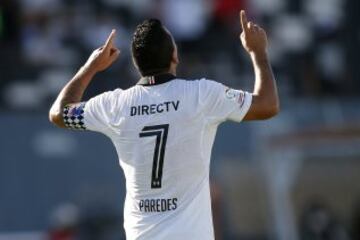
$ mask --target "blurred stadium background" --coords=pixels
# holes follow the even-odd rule
[[[129,48],[133,30],[137,23],[148,17],[159,17],[174,35],[179,45],[181,61],[179,75],[188,78],[208,77],[234,87],[252,90],[253,78],[251,65],[238,39],[240,29],[238,15],[239,9],[247,9],[249,16],[267,29],[270,41],[270,55],[280,90],[282,113],[272,121],[237,124],[227,123],[220,126],[212,157],[212,183],[214,212],[217,240],[242,240],[265,239],[288,240],[339,240],[360,239],[360,66],[358,57],[360,53],[360,1],[354,0],[0,0],[0,235],[0,240],[73,240],[77,239],[96,240],[125,239],[122,228],[122,209],[124,194],[124,179],[115,152],[109,140],[95,133],[77,133],[55,129],[47,120],[47,113],[52,101],[60,89],[84,62],[91,51],[104,41],[112,28],[118,29],[118,45],[122,51],[121,59],[108,71],[98,76],[89,89],[86,98],[113,88],[128,88],[139,78],[131,62]]]

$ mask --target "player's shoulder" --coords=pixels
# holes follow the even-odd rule
[[[174,80],[174,84],[175,84],[174,88],[177,91],[182,88],[185,93],[186,91],[186,95],[192,94],[199,97],[201,99],[207,98],[212,96],[212,95],[216,94],[226,88],[223,84],[213,80],[206,78],[201,78],[197,79],[178,79]]]
[[[207,88],[211,88],[216,87],[222,84],[214,80],[213,80],[206,78],[199,78],[191,79],[178,78],[173,80],[173,82],[176,84],[180,84],[192,86],[196,86],[202,89]]]
[[[116,88],[116,89],[106,91],[99,95],[103,95],[107,97],[114,96],[122,94],[122,93],[124,90],[120,88]]]
[[[104,92],[97,95],[89,99],[87,102],[93,102],[106,101],[110,101],[114,99],[118,98],[119,94],[120,96],[123,90],[119,88],[120,89],[116,89]]]
[[[197,88],[200,94],[206,95],[212,92],[215,92],[219,90],[222,90],[225,86],[221,83],[211,79],[205,78],[201,78],[199,79],[195,79],[190,81],[192,85],[193,88]]]
[[[104,92],[101,94],[95,97],[95,98],[99,97],[105,100],[111,101],[115,99],[119,98],[119,96],[121,96],[124,90],[120,89],[121,88],[116,88],[116,89]]]

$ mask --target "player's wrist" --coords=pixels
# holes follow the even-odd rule
[[[264,59],[268,59],[268,53],[266,48],[264,49],[257,49],[249,52],[250,55],[253,60]]]
[[[87,74],[92,75],[92,76],[97,74],[99,71],[100,73],[100,71],[96,65],[92,63],[86,62],[88,63],[86,63],[82,66],[81,71]]]

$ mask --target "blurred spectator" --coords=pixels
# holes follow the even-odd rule
[[[56,14],[58,11],[62,6],[62,0],[20,0],[21,3],[23,7],[23,13],[26,15],[35,15],[44,14],[49,15]]]
[[[270,16],[280,14],[284,9],[286,5],[286,1],[280,0],[252,0],[250,1],[249,2],[250,8],[256,15],[263,16]]]
[[[246,0],[215,0],[214,14],[217,19],[224,22],[229,22],[227,21],[233,22],[235,16],[239,18],[239,11],[243,9],[247,9],[247,7]]]
[[[306,13],[310,19],[312,19],[318,31],[323,31],[328,32],[335,31],[340,28],[344,15],[344,6],[345,0],[305,0],[304,3],[304,8]]]
[[[53,65],[58,66],[74,64],[76,59],[76,55],[70,50],[66,49],[62,41],[63,34],[60,30],[61,30],[61,22],[54,21],[50,19],[46,16],[39,16],[34,19],[29,19],[23,29],[22,40],[23,47],[23,51],[25,59],[29,64],[37,66],[49,66]]]
[[[348,240],[350,239],[345,229],[342,225],[338,223],[336,218],[332,215],[329,209],[321,204],[311,204],[304,212],[301,220],[300,235],[300,239],[303,240]]]
[[[355,240],[360,240],[360,202],[358,199],[357,205],[356,203],[355,208],[353,212],[352,223],[352,239]]]
[[[18,43],[20,28],[20,22],[21,18],[20,11],[20,7],[17,1],[11,0],[2,0],[0,3],[0,46],[4,46],[2,45],[13,43],[11,44],[16,44]]]
[[[124,232],[122,225],[123,223],[122,218],[120,218],[118,212],[111,208],[99,205],[91,208],[86,209],[83,214],[80,229],[81,227],[80,236],[80,240],[100,240],[125,239]]]
[[[48,238],[50,240],[79,240],[78,232],[79,234],[79,214],[78,209],[75,205],[71,204],[64,204],[57,207],[51,216],[51,227]]]
[[[175,39],[179,41],[186,41],[197,39],[205,32],[209,18],[209,10],[210,6],[207,0],[199,0],[195,1],[191,0],[184,0],[180,1],[176,0],[164,0],[162,8],[164,24],[167,26],[172,33]]]
[[[20,9],[21,7],[17,0],[2,0],[0,3],[0,50],[1,54],[0,63],[0,93],[1,93],[3,89],[15,76],[14,66],[18,66],[20,62],[20,50],[18,46],[20,37],[21,25],[21,18],[22,18]],[[1,108],[1,98],[0,94],[0,106]]]
[[[22,109],[43,109],[48,103],[40,103],[45,99],[51,99],[55,91],[41,88],[42,76],[51,68],[62,79],[81,65],[93,49],[98,47],[112,28],[117,28],[119,36],[117,44],[122,50],[120,61],[107,74],[108,81],[94,84],[90,89],[89,93],[98,93],[92,89],[105,90],[118,87],[127,87],[133,84],[138,76],[134,73],[129,52],[133,27],[145,18],[160,17],[172,33],[179,44],[181,63],[179,75],[200,77],[205,76],[223,81],[228,84],[239,78],[250,78],[252,69],[241,60],[239,38],[240,28],[238,16],[240,9],[248,9],[250,16],[266,28],[270,41],[270,54],[277,76],[281,76],[279,83],[283,97],[330,96],[346,95],[351,92],[356,93],[360,85],[355,81],[358,68],[356,62],[356,52],[359,48],[359,43],[356,25],[359,17],[356,11],[356,0],[313,0],[287,2],[283,0],[181,0],[136,0],[132,1],[100,0],[83,1],[63,0],[3,0],[0,4],[0,50],[5,58],[0,59],[0,83],[1,99],[7,98],[9,90],[19,92],[41,92],[37,99],[26,104],[20,104]],[[17,109],[12,100],[0,102],[0,108]],[[117,79],[122,76],[121,82],[110,80]],[[239,61],[242,67],[240,72]],[[15,71],[12,66],[17,66]]]

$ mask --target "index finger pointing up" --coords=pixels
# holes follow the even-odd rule
[[[113,41],[115,37],[116,31],[117,30],[113,29],[108,38],[105,44],[104,48],[108,49],[109,48],[113,46]]]
[[[248,23],[245,11],[243,10],[241,10],[240,15],[240,20],[242,28],[242,29],[245,33],[247,29],[247,23]]]

